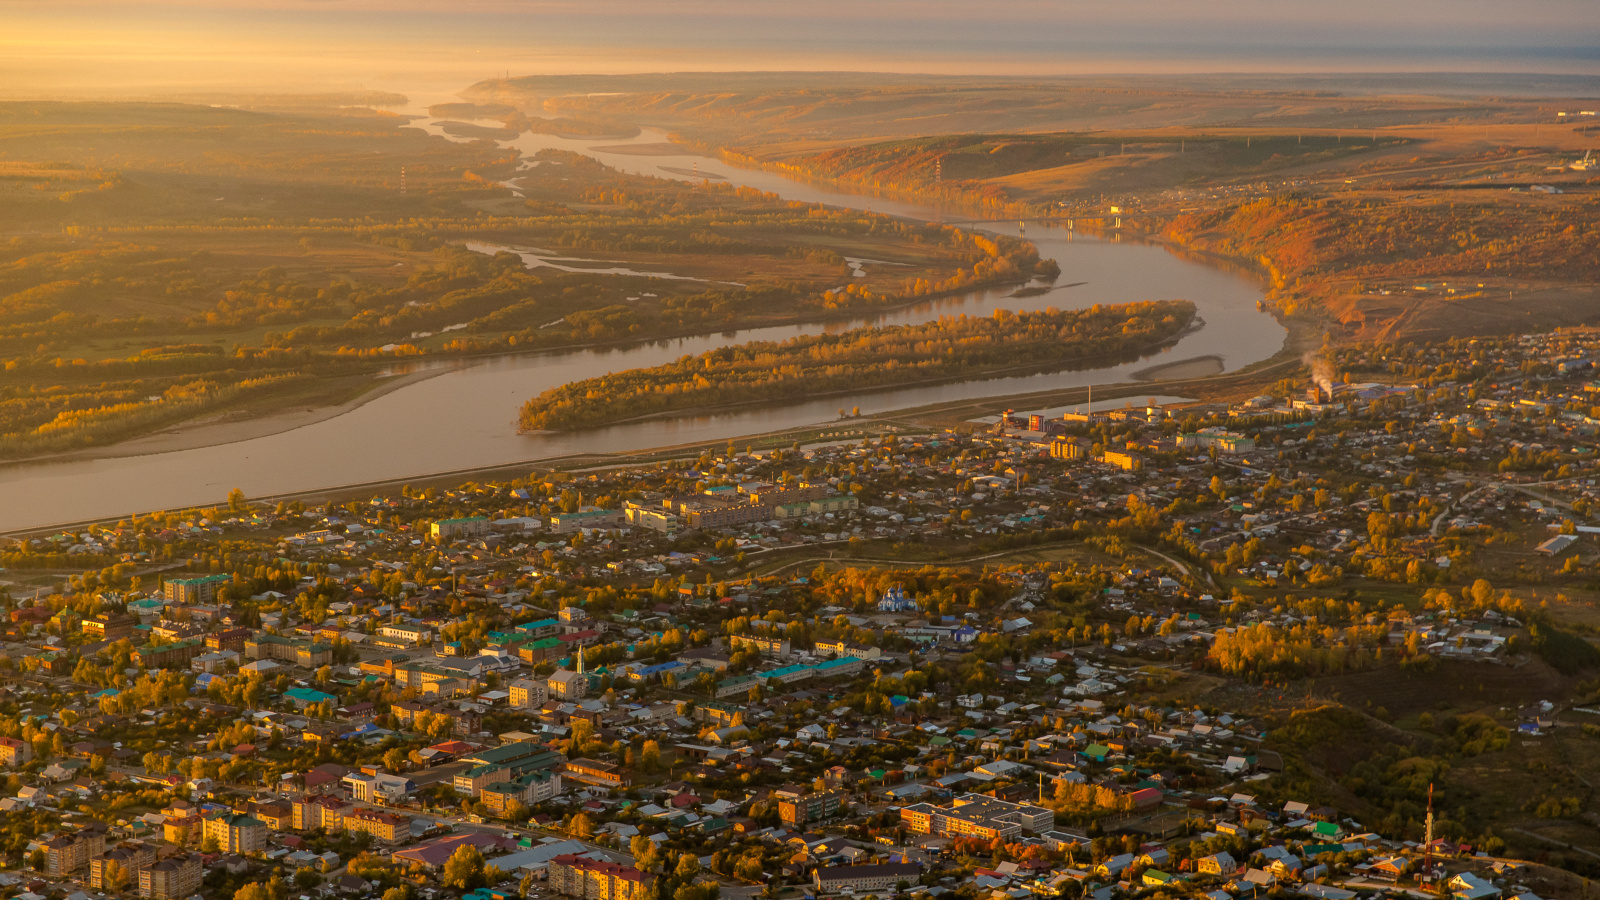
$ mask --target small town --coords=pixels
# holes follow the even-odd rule
[[[733,448],[645,466],[538,472],[508,482],[415,488],[319,506],[293,501],[162,513],[19,539],[0,548],[6,630],[0,648],[0,896],[30,900],[334,897],[633,900],[843,897],[916,900],[1445,896],[1469,900],[1579,896],[1598,867],[1570,836],[1599,822],[1586,773],[1600,743],[1600,682],[1580,678],[1600,662],[1572,596],[1592,596],[1600,530],[1600,333],[1576,331],[1331,351],[1305,380],[1232,401],[1109,400],[1069,410],[1007,411],[947,431],[888,431],[758,452]],[[1490,770],[1498,787],[1469,787],[1457,775]]]

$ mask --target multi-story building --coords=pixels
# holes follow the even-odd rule
[[[564,669],[560,669],[552,673],[546,680],[547,696],[552,699],[572,700],[581,699],[587,695],[588,689],[588,678],[585,674]]]
[[[246,804],[242,811],[258,819],[271,831],[282,831],[291,828],[293,819],[292,804],[285,802],[274,802],[262,803],[253,801]]]
[[[901,822],[913,833],[947,836],[968,836],[990,841],[997,837],[1009,839],[1019,837],[1024,830],[1042,834],[1054,826],[1054,812],[1042,807],[1008,802],[989,796],[969,793],[955,799],[949,807],[936,807],[927,803],[918,803],[901,809]]]
[[[511,706],[520,709],[530,709],[542,706],[548,697],[548,685],[544,682],[526,678],[513,681],[509,688],[509,701]]]
[[[434,684],[455,679],[469,680],[476,684],[476,678],[468,673],[431,662],[396,663],[393,668],[393,677],[396,687],[423,690]]]
[[[518,782],[531,773],[553,771],[563,763],[563,756],[536,742],[526,741],[487,750],[464,758],[472,767],[455,775],[453,786],[457,792],[478,798],[488,786],[504,782]]]
[[[631,780],[626,770],[616,764],[584,758],[567,761],[562,769],[562,774],[565,778],[587,784],[615,788],[627,786]]]
[[[736,504],[712,504],[685,506],[685,517],[689,527],[696,528],[726,527],[758,522],[765,522],[774,518],[774,509],[770,505],[750,503],[738,503]]]
[[[81,621],[81,632],[94,638],[113,641],[131,637],[136,623],[132,617],[124,614],[102,613]]]
[[[204,652],[204,641],[198,637],[193,639],[160,645],[145,645],[134,650],[132,659],[136,665],[149,669],[188,668],[192,660]]]
[[[500,782],[518,781],[530,773],[555,770],[565,760],[562,755],[535,741],[519,741],[467,755],[461,758],[472,766],[454,777],[454,787],[459,792],[476,798],[486,786]]]
[[[199,891],[203,875],[200,855],[186,854],[154,863],[139,873],[139,892],[142,897],[151,900],[181,900]]]
[[[802,827],[809,823],[830,818],[839,814],[848,807],[848,793],[842,790],[829,790],[800,793],[787,796],[780,796],[778,807],[781,821],[791,826]]]
[[[679,653],[677,659],[686,665],[703,667],[719,672],[727,670],[730,664],[730,656],[726,650],[718,647],[690,648]]]
[[[192,578],[172,579],[165,582],[164,589],[164,598],[170,603],[186,604],[210,604],[216,597],[217,592],[222,586],[231,582],[231,576],[224,574],[217,574]]]
[[[520,803],[526,806],[554,799],[562,792],[561,775],[550,768],[531,772],[514,781],[495,782],[484,786],[478,796],[486,808],[496,815],[501,815],[514,803]]]
[[[290,662],[294,659],[294,640],[265,632],[258,632],[245,639],[243,646],[243,655],[249,659],[269,659]]]
[[[1176,445],[1182,449],[1206,449],[1214,447],[1223,455],[1234,455],[1251,452],[1256,449],[1255,440],[1245,435],[1219,430],[1203,430],[1198,432],[1180,434]]]
[[[626,516],[623,510],[590,508],[576,512],[552,515],[549,519],[549,528],[552,533],[559,534],[569,533],[584,529],[615,529],[626,523]]]
[[[432,630],[426,627],[392,623],[378,627],[379,636],[398,646],[414,647],[432,641]]]
[[[308,831],[320,828],[330,834],[342,832],[345,818],[350,807],[348,803],[335,797],[323,795],[298,798],[292,805],[292,823],[295,830]]]
[[[240,653],[230,651],[214,651],[201,654],[190,661],[190,670],[201,673],[216,673],[231,668],[237,667],[240,661]]]
[[[506,780],[512,777],[509,768],[501,764],[485,764],[472,767],[455,775],[453,781],[453,787],[457,792],[477,798],[486,787]]]
[[[764,655],[787,657],[791,655],[791,645],[788,639],[774,636],[755,634],[731,635],[728,640],[732,647],[754,649]]]
[[[785,503],[773,508],[773,518],[780,520],[799,518],[803,519],[826,515],[832,513],[852,511],[859,508],[859,500],[855,496],[839,495],[810,500]]]
[[[141,871],[156,863],[156,849],[151,845],[134,841],[126,841],[89,861],[89,887],[100,890],[118,890],[138,886]],[[121,883],[114,883],[107,876],[120,870]]]
[[[158,638],[165,642],[199,639],[203,644],[205,633],[204,627],[192,621],[162,619],[150,628],[149,634],[154,638]]]
[[[841,639],[830,641],[819,641],[814,645],[816,654],[840,658],[848,657],[864,660],[874,660],[882,657],[882,651],[878,648],[848,641]]]
[[[295,663],[302,668],[314,669],[333,663],[333,647],[329,644],[306,642],[299,642],[295,648]]]
[[[453,540],[487,535],[490,530],[490,523],[486,516],[476,516],[474,517],[444,519],[433,522],[430,528],[430,535],[436,542],[447,542]]]
[[[562,632],[562,619],[555,617],[551,617],[519,624],[515,629],[518,634],[534,638],[554,637]]]
[[[103,827],[88,826],[75,831],[58,835],[45,843],[46,859],[46,874],[54,878],[66,878],[88,866],[90,860],[103,854],[105,847],[105,832]]]
[[[176,800],[167,808],[162,810],[162,819],[163,837],[167,842],[180,846],[199,843],[203,829],[203,817],[199,808],[192,806],[185,801]]]
[[[716,727],[735,727],[744,724],[745,714],[745,707],[717,701],[704,701],[696,705],[693,713],[694,721]]]
[[[0,737],[0,765],[11,767],[18,767],[31,761],[34,756],[32,745],[18,738]]]
[[[1141,457],[1129,452],[1107,450],[1100,457],[1101,462],[1118,467],[1126,471],[1137,471],[1143,468],[1143,461]]]
[[[848,891],[859,893],[892,890],[903,881],[915,885],[922,874],[922,866],[912,863],[886,863],[888,864],[818,867],[814,873],[814,882],[819,893],[834,893]]]
[[[807,484],[802,486],[788,488],[772,485],[753,488],[745,492],[751,503],[769,506],[777,506],[819,500],[830,496],[833,492],[829,484]]]
[[[245,642],[253,635],[249,628],[234,628],[208,634],[205,639],[206,648],[213,650],[231,650],[240,653],[244,652]]]
[[[552,890],[563,895],[588,900],[644,900],[648,897],[652,876],[633,868],[574,854],[565,854],[553,858],[548,865],[548,884]]]
[[[753,689],[761,687],[764,682],[752,675],[737,675],[717,682],[715,689],[715,695],[718,699],[749,694]]]
[[[517,656],[524,663],[528,665],[536,665],[547,660],[556,660],[561,658],[567,653],[567,644],[553,636],[522,643],[517,648]]]
[[[370,834],[376,841],[393,845],[410,837],[410,818],[397,813],[368,809],[358,809],[344,817],[343,826],[345,831]]]
[[[668,511],[644,506],[629,502],[626,508],[626,518],[629,525],[637,528],[648,529],[670,537],[676,535],[682,523],[680,517]]]
[[[332,645],[291,639],[264,633],[259,633],[244,641],[244,655],[250,659],[269,659],[295,664],[305,668],[315,668],[332,663]]]
[[[431,706],[417,701],[401,701],[390,705],[390,711],[398,724],[407,725],[412,723],[422,714],[445,717],[451,720],[453,732],[457,734],[473,734],[481,729],[482,718],[481,714],[472,709],[462,709],[448,705]]]
[[[1049,447],[1049,454],[1054,459],[1073,460],[1086,458],[1092,450],[1092,446],[1089,442],[1079,439],[1066,438],[1052,441]]]
[[[207,819],[204,826],[204,838],[207,843],[214,841],[219,852],[247,855],[259,854],[265,847],[267,828],[264,822],[250,815],[229,812]]]

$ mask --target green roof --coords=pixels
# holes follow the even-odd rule
[[[226,574],[215,574],[188,578],[167,579],[165,583],[187,586],[196,586],[211,583],[231,582],[233,576]]]

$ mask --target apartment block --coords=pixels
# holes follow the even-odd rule
[[[153,845],[128,840],[89,861],[89,887],[99,890],[118,890],[137,886],[141,872],[156,862],[156,851]],[[119,884],[108,883],[107,874],[112,871],[111,864],[115,864],[126,880]]]
[[[571,854],[565,854],[551,859],[548,868],[548,884],[552,890],[563,895],[588,900],[643,900],[647,897],[653,877],[634,868]]]
[[[203,875],[200,855],[188,854],[154,863],[139,873],[139,892],[141,896],[150,900],[181,900],[196,893],[201,885]]]
[[[780,798],[778,808],[781,821],[792,826],[801,827],[813,822],[830,818],[841,813],[848,806],[848,795],[842,789],[803,793],[798,796],[788,796]]]
[[[292,822],[295,830],[308,831],[320,828],[329,834],[341,832],[344,826],[344,820],[350,807],[348,803],[332,796],[318,795],[298,799],[293,803]]]
[[[1020,837],[1023,831],[1041,833],[1054,827],[1054,813],[1043,807],[1008,802],[989,796],[969,793],[955,799],[949,807],[936,807],[927,803],[918,803],[901,809],[901,822],[913,833],[947,836],[968,836],[990,841],[997,837],[1009,839]]]
[[[46,874],[54,878],[66,878],[87,867],[91,859],[103,855],[105,848],[105,831],[101,828],[87,827],[69,834],[61,834],[44,843],[46,858]]]
[[[252,855],[260,853],[265,847],[267,828],[264,822],[252,816],[238,813],[227,813],[206,820],[204,827],[204,839],[215,842],[218,852]]]
[[[34,756],[32,745],[17,738],[0,737],[0,765],[15,767],[23,765],[31,761]]]
[[[400,814],[370,809],[358,809],[343,818],[344,831],[370,834],[378,843],[395,844],[410,837],[410,818]]]
[[[231,582],[231,576],[224,574],[217,574],[192,578],[172,579],[165,582],[164,589],[164,597],[168,602],[187,605],[194,604],[207,604],[215,600],[217,591],[223,586]]]

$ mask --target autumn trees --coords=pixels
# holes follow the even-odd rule
[[[725,347],[658,367],[631,370],[575,382],[546,391],[525,404],[520,423],[525,430],[584,428],[642,415],[756,401],[775,401],[852,390],[979,377],[1035,367],[1065,366],[1100,355],[1134,352],[1173,338],[1191,321],[1195,307],[1185,301],[1160,301],[1076,310],[1015,313],[999,310],[991,317],[951,317],[916,325],[858,329],[847,333],[802,336],[781,343],[757,342],[735,347]]]

